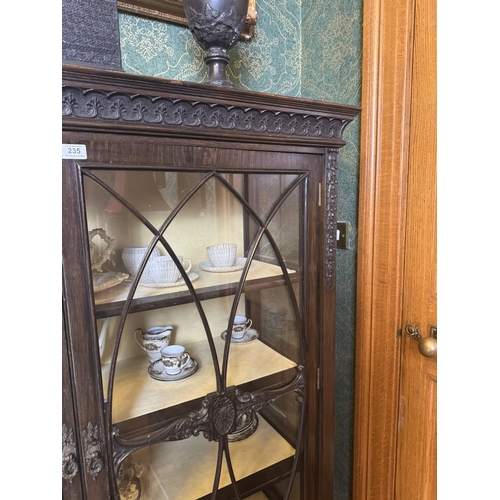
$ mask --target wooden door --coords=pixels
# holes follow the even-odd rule
[[[418,326],[423,337],[429,336],[430,326],[436,326],[436,74],[436,0],[366,0],[364,4],[362,116],[361,134],[356,353],[355,424],[353,500],[424,500],[436,498],[435,428],[436,361],[424,358],[419,352],[418,343],[405,334],[406,325]]]
[[[399,500],[435,500],[437,496],[437,430],[436,425],[437,359],[425,357],[419,350],[419,342],[406,333],[406,324],[418,328],[423,339],[429,336],[432,327],[437,327],[436,254],[436,69],[436,0],[420,0],[416,3],[412,80],[411,119],[409,150],[408,195],[406,222],[405,257],[403,285],[402,342],[399,419],[397,447],[396,490],[395,498]],[[433,348],[434,339],[420,340]]]

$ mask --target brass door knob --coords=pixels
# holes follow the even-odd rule
[[[418,342],[418,347],[419,351],[424,357],[431,358],[437,358],[437,328],[434,326],[432,326],[430,332],[430,336],[423,338],[421,334],[418,326],[411,325],[407,325],[405,329],[406,333],[412,338]]]
[[[420,340],[418,346],[419,351],[424,357],[431,358],[437,358],[437,340],[432,337],[427,337]]]

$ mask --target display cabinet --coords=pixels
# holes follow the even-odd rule
[[[96,500],[193,500],[197,499],[324,500],[333,496],[333,419],[335,338],[335,279],[337,162],[343,131],[360,110],[354,107],[131,75],[122,72],[63,66],[62,105],[63,143],[63,365],[63,497]]]

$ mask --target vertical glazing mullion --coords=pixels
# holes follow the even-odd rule
[[[305,345],[305,340],[303,336],[302,323],[301,316],[288,272],[284,260],[274,239],[268,229],[269,224],[279,209],[294,190],[304,179],[307,179],[307,173],[304,173],[295,179],[278,199],[270,211],[265,223],[252,208],[249,204],[234,188],[234,187],[218,174],[216,174],[217,178],[225,185],[241,203],[261,229],[256,233],[256,237],[248,251],[247,260],[243,269],[236,291],[229,320],[228,328],[228,332],[231,331],[237,307],[247,275],[259,241],[265,233],[279,261],[288,288],[299,330],[299,338],[301,349],[300,358],[302,361]],[[224,347],[222,376],[223,380],[222,387],[226,391],[226,381],[227,369],[230,345],[230,337],[228,334]]]
[[[218,445],[218,451],[216,465],[216,469],[214,479],[213,487],[211,496],[211,500],[216,500],[216,496],[218,491],[219,485],[222,466],[222,462],[224,454],[224,442],[221,440],[219,440]]]

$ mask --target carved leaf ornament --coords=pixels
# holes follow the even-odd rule
[[[310,138],[333,139],[341,139],[343,129],[351,120],[345,119],[257,109],[189,101],[181,99],[172,99],[164,97],[154,97],[67,87],[63,87],[62,112],[63,117],[95,119],[101,121],[110,121],[129,124],[172,125],[177,127],[232,130],[257,133]]]

